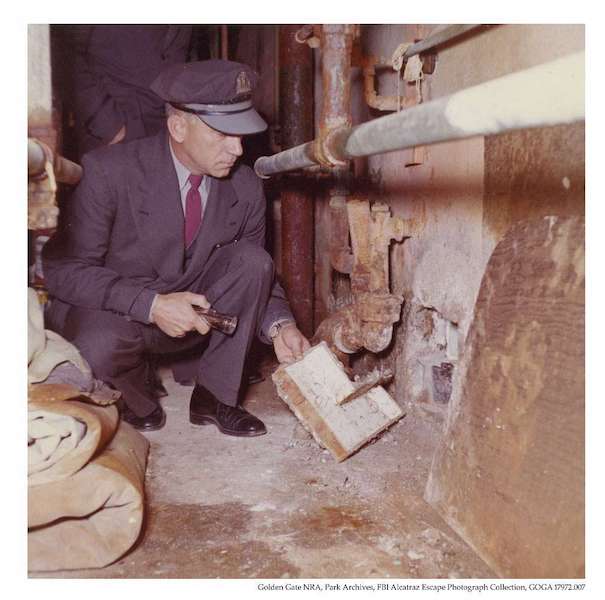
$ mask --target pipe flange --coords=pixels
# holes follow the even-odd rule
[[[28,138],[28,142],[36,145],[41,150],[44,161],[39,172],[31,174],[28,173],[28,180],[36,182],[47,179],[49,175],[49,165],[53,165],[53,153],[48,145],[35,138]]]
[[[318,48],[320,45],[320,39],[315,33],[315,29],[314,25],[305,25],[295,33],[295,42],[302,44],[307,44],[311,48]]]
[[[329,130],[323,141],[323,149],[326,157],[331,162],[333,166],[347,166],[348,161],[344,159],[342,149],[338,147],[338,143],[335,141],[339,139],[339,134],[344,131],[348,131],[350,127],[344,126]]]
[[[338,325],[335,329],[333,333],[333,342],[337,349],[345,354],[354,354],[361,348],[359,347],[352,349],[347,346],[346,345],[343,340],[342,329],[342,325]]]
[[[316,158],[322,166],[331,168],[347,166],[348,162],[343,156],[341,147],[345,147],[339,140],[343,132],[348,132],[349,128],[346,124],[330,130],[325,134],[316,139],[314,145],[314,153]]]

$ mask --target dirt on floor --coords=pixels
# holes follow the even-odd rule
[[[402,420],[340,464],[307,433],[275,391],[270,376],[272,365],[265,365],[265,380],[250,387],[244,406],[264,421],[269,433],[257,438],[235,438],[222,435],[214,426],[197,427],[188,422],[188,403],[192,388],[176,384],[167,370],[163,381],[170,395],[162,400],[168,422],[162,430],[147,434],[151,446],[146,479],[147,507],[145,523],[138,543],[129,553],[107,568],[49,573],[31,573],[31,577],[114,578],[492,578],[496,576],[423,499],[424,488],[441,425],[438,419],[410,410]]]

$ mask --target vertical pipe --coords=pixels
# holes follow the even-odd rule
[[[323,98],[320,128],[325,128],[329,130],[340,127],[351,127],[351,57],[354,29],[353,25],[345,25],[332,24],[323,26],[321,43],[322,63]]]
[[[281,197],[282,243],[282,276],[293,313],[302,332],[309,337],[313,334],[313,296],[314,254],[313,223],[314,203],[304,177],[293,175],[284,178]],[[280,25],[279,30],[279,68],[281,144],[284,149],[312,140],[314,136],[312,92],[313,87],[312,50],[305,44],[298,43],[294,37],[300,25]]]
[[[350,128],[352,123],[351,108],[351,60],[354,26],[339,24],[327,24],[322,27],[321,43],[322,63],[322,80],[323,92],[319,131],[320,137],[324,137],[329,131],[339,128]],[[349,255],[349,227],[346,206],[349,189],[348,184],[349,164],[335,166],[333,171],[336,181],[330,192],[330,236],[331,264],[337,273],[350,272],[350,264],[348,269],[344,268],[345,260]],[[337,299],[350,293],[349,279],[339,275],[334,275],[334,293]]]
[[[220,37],[221,45],[221,59],[228,60],[228,25],[221,25],[221,33]]]

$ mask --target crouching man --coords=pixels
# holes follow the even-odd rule
[[[254,109],[250,98],[258,76],[245,65],[228,61],[214,60],[173,65],[160,74],[151,87],[166,103],[166,128],[155,136],[97,149],[83,157],[84,176],[64,212],[61,228],[44,249],[44,270],[52,300],[47,313],[47,325],[74,343],[89,362],[96,377],[111,384],[123,394],[122,417],[140,431],[161,429],[166,419],[149,373],[148,356],[194,351],[194,386],[190,406],[190,421],[196,424],[213,423],[224,435],[255,436],[267,432],[263,423],[238,405],[246,357],[255,336],[273,345],[279,362],[292,362],[310,345],[296,326],[283,290],[274,277],[273,261],[264,249],[265,229],[265,201],[261,183],[251,169],[237,162],[242,153],[242,136],[263,131],[267,125]],[[238,316],[238,327],[232,336],[210,329],[205,319],[194,311],[195,305]]]

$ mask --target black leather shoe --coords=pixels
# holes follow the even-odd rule
[[[197,425],[203,425],[214,424],[223,434],[241,437],[251,437],[266,434],[266,428],[262,421],[242,408],[238,407],[232,407],[220,402],[210,391],[198,384],[193,391],[190,404],[190,423]]]
[[[150,414],[144,417],[140,417],[125,405],[123,404],[120,411],[121,417],[124,421],[130,424],[134,428],[140,431],[152,431],[161,429],[164,425],[166,421],[166,414],[160,405]]]

